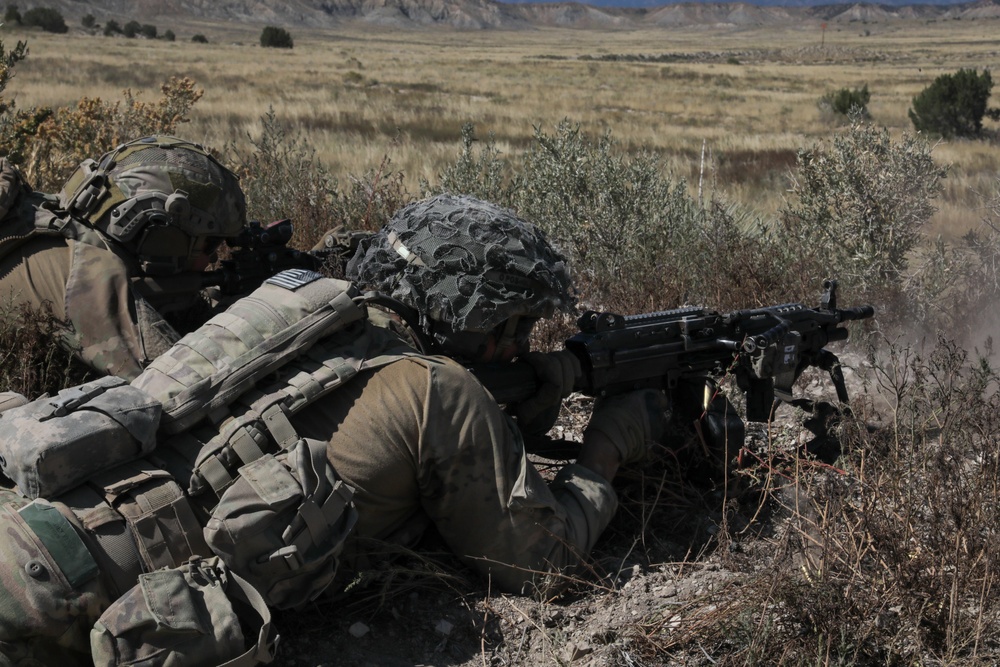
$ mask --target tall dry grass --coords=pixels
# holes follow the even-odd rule
[[[835,128],[815,104],[823,94],[844,87],[870,86],[873,119],[896,134],[911,129],[906,114],[910,99],[939,74],[961,67],[997,67],[993,21],[906,22],[833,24],[819,45],[819,25],[767,30],[704,28],[611,32],[545,29],[525,31],[388,31],[348,29],[323,32],[294,31],[295,49],[260,51],[256,28],[218,25],[176,26],[177,42],[115,39],[72,32],[68,37],[4,30],[4,39],[28,38],[31,54],[8,89],[20,106],[72,104],[83,95],[116,100],[125,88],[155,92],[169,76],[189,76],[206,91],[182,133],[213,146],[248,145],[270,109],[290,133],[302,133],[336,179],[373,170],[387,154],[412,192],[421,180],[433,181],[454,157],[464,123],[473,122],[480,137],[493,132],[499,149],[509,154],[530,143],[535,125],[550,129],[565,118],[596,136],[609,129],[625,149],[643,148],[658,153],[665,169],[695,185],[711,178],[723,193],[769,214],[781,207],[787,158],[777,158],[830,134]],[[947,235],[959,235],[978,221],[967,205],[970,191],[986,184],[1000,166],[1000,155],[980,142],[954,142],[936,147],[936,159],[953,166],[933,229]],[[210,44],[190,43],[190,30],[208,35]]]

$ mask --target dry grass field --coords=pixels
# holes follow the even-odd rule
[[[3,93],[20,107],[75,105],[82,95],[120,101],[125,88],[154,101],[168,77],[190,77],[205,91],[180,134],[211,145],[236,161],[262,135],[266,113],[311,148],[340,184],[383,167],[386,156],[406,188],[380,204],[387,210],[428,183],[482,186],[480,165],[459,159],[463,124],[474,123],[479,138],[492,134],[504,158],[524,158],[530,177],[503,183],[508,201],[569,246],[577,280],[623,313],[674,307],[693,295],[723,309],[804,299],[827,274],[842,279],[843,307],[874,303],[878,317],[852,328],[850,346],[833,346],[845,363],[851,410],[835,407],[829,378],[815,368],[804,373],[795,394],[810,400],[782,408],[771,422],[747,424],[747,447],[738,467],[714,467],[684,423],[656,460],[618,475],[619,512],[566,593],[557,600],[497,594],[490,582],[475,579],[431,540],[352,581],[348,596],[276,615],[284,639],[277,665],[657,667],[867,665],[946,665],[984,667],[1000,664],[1000,441],[1000,379],[994,349],[1000,287],[1000,127],[988,120],[982,140],[934,143],[907,141],[909,100],[939,75],[967,67],[1000,71],[999,20],[836,24],[782,30],[701,28],[609,32],[543,29],[520,31],[292,31],[296,47],[288,52],[257,47],[259,29],[234,25],[158,24],[177,33],[177,42],[113,39],[72,32],[65,36],[0,30],[6,48],[25,38],[32,52]],[[278,159],[256,163],[244,176],[249,189],[294,219],[328,220],[350,204],[368,220],[376,198],[363,190],[333,193],[303,181],[322,169],[290,170]],[[72,384],[58,358],[51,362],[51,316],[39,324],[28,311],[0,316],[0,346],[25,359],[48,358],[44,380]],[[825,93],[868,85],[874,126],[849,126],[816,104]],[[592,137],[610,132],[632,161],[569,141],[553,129],[566,118]],[[577,440],[591,410],[589,399],[576,395],[565,404],[557,432]],[[8,362],[0,378],[49,391],[34,364]],[[830,141],[840,132],[839,148],[794,170],[797,150]],[[655,170],[661,167],[706,194],[699,203]],[[538,151],[536,126],[570,148]],[[719,206],[719,195],[776,224],[756,226],[740,207]],[[307,202],[297,211],[272,194],[290,190]],[[941,198],[934,200],[940,174],[936,164],[951,165]],[[815,179],[814,188],[790,188],[790,174]],[[723,382],[739,411],[746,407],[742,393]],[[190,43],[195,33],[207,35],[210,44]]]
[[[162,82],[173,75],[190,76],[206,91],[184,133],[219,149],[259,132],[261,116],[272,107],[279,121],[304,137],[339,178],[377,168],[386,154],[414,193],[421,179],[433,181],[458,150],[461,126],[472,121],[479,136],[494,133],[499,149],[511,155],[531,140],[534,125],[548,129],[567,118],[592,134],[610,132],[625,148],[656,151],[672,174],[687,178],[693,190],[701,178],[731,199],[768,214],[778,208],[796,150],[827,138],[837,129],[838,120],[821,111],[816,102],[826,92],[869,85],[873,119],[896,134],[913,130],[906,113],[912,97],[940,74],[966,67],[998,69],[1000,54],[996,20],[913,22],[831,24],[823,34],[818,23],[791,29],[688,28],[621,32],[544,29],[517,31],[391,31],[355,28],[322,32],[293,31],[294,50],[260,49],[258,28],[233,25],[159,25],[177,32],[177,42],[104,38],[72,30],[68,36],[4,30],[4,40],[27,39],[31,54],[7,90],[20,106],[72,104],[83,95],[117,100],[126,87],[154,99]],[[935,158],[953,167],[931,231],[955,236],[979,221],[977,192],[991,192],[1000,163],[995,141],[955,141],[936,146]],[[210,44],[191,43],[193,33],[206,34]],[[607,60],[618,53],[633,59]]]

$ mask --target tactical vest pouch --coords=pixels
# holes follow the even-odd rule
[[[358,515],[351,502],[353,490],[337,477],[326,458],[325,444],[319,441],[302,439],[277,456],[267,455],[239,469],[240,476],[226,491],[205,528],[205,538],[212,551],[261,592],[267,604],[280,608],[296,607],[315,598],[332,582],[336,572],[337,558]]]
[[[153,449],[161,411],[160,403],[144,392],[129,385],[119,378],[109,377],[59,392],[55,397],[41,398],[22,406],[5,411],[0,417],[0,467],[26,497],[53,497],[73,487],[97,473],[124,462],[139,458]]]
[[[319,340],[365,317],[367,311],[355,301],[358,291],[348,282],[324,278],[318,273],[302,270],[288,270],[271,277],[258,289],[186,336],[152,363],[132,384],[160,400],[163,405],[162,429],[167,435],[182,432],[207,416],[217,422],[224,418],[225,408],[260,380],[302,354]]]
[[[133,586],[141,573],[179,565],[195,555],[209,553],[202,535],[202,527],[188,499],[169,474],[141,460],[123,465],[101,474],[59,498],[76,517],[91,539],[91,550],[115,595],[123,594]]]
[[[204,559],[195,558],[177,568],[160,570],[142,575],[138,584],[106,610],[91,630],[91,650],[95,667],[141,666],[146,667],[240,667],[272,662],[278,638],[271,628],[270,614],[259,593],[245,581],[228,570],[218,558]]]
[[[23,395],[16,392],[7,391],[9,392],[0,392],[0,413],[6,412],[8,410],[25,405],[29,402]]]
[[[0,561],[3,567],[3,599],[0,605],[0,664],[4,664],[7,642],[40,642],[46,646],[39,648],[54,659],[59,653],[72,651],[78,656],[89,649],[85,635],[109,600],[100,584],[98,568],[79,532],[55,505],[39,499],[29,503],[17,499],[0,505]],[[71,659],[56,661],[29,661],[14,664],[36,665],[79,664]]]

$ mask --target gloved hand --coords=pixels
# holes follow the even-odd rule
[[[537,388],[534,395],[516,405],[513,411],[519,427],[525,435],[543,435],[551,429],[558,417],[562,400],[572,392],[577,378],[582,375],[582,369],[577,356],[566,350],[546,353],[530,352],[520,358],[532,366],[536,374]]]
[[[636,463],[643,460],[647,455],[651,447],[662,440],[670,417],[668,400],[661,390],[644,389],[597,400],[589,423],[584,433],[584,440],[597,431],[607,438],[618,450],[622,464]]]

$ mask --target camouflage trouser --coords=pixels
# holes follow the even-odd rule
[[[292,419],[300,435],[328,440],[328,455],[336,470],[355,490],[355,502],[359,516],[355,537],[345,553],[349,567],[352,555],[364,556],[365,542],[372,540],[401,541],[431,521],[453,552],[491,579],[494,587],[512,592],[551,582],[549,577],[579,564],[609,522],[618,504],[612,486],[594,473],[578,465],[568,465],[548,484],[527,459],[518,429],[474,377],[454,361],[436,358],[409,358],[357,378]]]
[[[67,518],[51,505],[29,503],[13,492],[3,489],[0,493],[0,627],[0,666],[91,665],[90,630],[110,601],[94,560]]]

